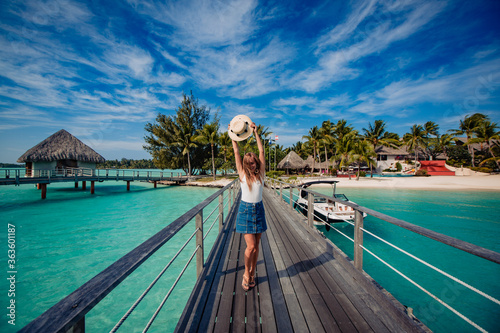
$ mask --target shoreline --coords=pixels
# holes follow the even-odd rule
[[[500,191],[500,175],[473,175],[471,176],[440,176],[418,177],[364,177],[357,180],[354,176],[351,180],[341,177],[313,177],[299,178],[300,182],[295,185],[298,186],[303,183],[321,180],[335,180],[339,182],[337,185],[341,188],[367,188],[390,189],[404,189],[427,190],[469,190],[492,191]],[[211,187],[214,188],[223,188],[235,179],[223,178],[215,181],[191,181],[181,186]],[[312,185],[322,187],[331,187],[326,183],[325,185]],[[166,183],[160,182],[166,185],[171,185]]]
[[[317,180],[336,180],[340,182],[336,185],[342,188],[372,188],[395,189],[435,190],[470,190],[493,191],[500,191],[500,175],[475,175],[473,176],[440,176],[418,177],[364,177],[357,180],[354,176],[350,181],[348,178],[326,177],[311,178],[310,181]],[[315,186],[331,186],[326,184],[324,185],[312,185]],[[307,180],[303,182],[309,182]]]

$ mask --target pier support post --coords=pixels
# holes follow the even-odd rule
[[[219,196],[219,232],[221,232],[223,228],[224,214],[224,210],[223,212],[224,207],[223,202],[224,204],[224,198],[223,200],[224,193],[221,193]]]
[[[357,210],[355,212],[355,219],[354,242],[354,267],[360,271],[363,271],[363,248],[362,250],[363,242],[363,232],[362,230],[364,222],[363,219],[363,213]]]
[[[308,209],[307,207],[308,213],[307,215],[308,219],[308,224],[310,228],[314,228],[314,195],[308,192]]]
[[[46,199],[47,188],[47,184],[40,184],[41,190],[41,199]]]
[[[78,181],[76,181],[75,184],[75,188],[78,188]]]
[[[152,182],[154,183],[154,188],[157,188],[157,181]]]
[[[197,277],[199,277],[203,269],[204,264],[204,260],[203,237],[203,210],[202,210],[196,215],[195,219],[195,223],[197,231],[196,234],[196,245],[198,249],[196,255],[196,259]]]
[[[95,181],[91,181],[91,194],[94,194],[95,192]]]
[[[82,190],[84,190],[85,192],[86,188],[86,181],[82,181]]]
[[[130,181],[127,181],[127,191],[130,191]]]

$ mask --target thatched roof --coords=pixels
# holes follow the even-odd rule
[[[334,166],[334,162],[327,161],[317,162],[319,161],[314,161],[314,169],[327,169],[331,166],[332,167]],[[311,169],[313,168],[313,159],[312,155],[309,155],[306,161],[306,166]]]
[[[409,155],[406,145],[397,148],[382,146],[378,146],[375,148],[375,152],[379,155]]]
[[[309,155],[305,162],[306,162],[307,167],[312,169],[314,163],[315,169],[318,165],[318,162],[315,162],[312,155]]]
[[[37,162],[44,161],[48,162],[58,160],[74,160],[88,162],[100,163],[105,162],[105,159],[91,148],[65,130],[62,129],[30,149],[17,160],[18,163],[31,162]]]
[[[301,169],[306,167],[306,162],[296,153],[294,151],[290,151],[284,159],[280,161],[277,167],[280,169]]]

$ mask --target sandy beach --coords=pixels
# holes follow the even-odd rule
[[[441,176],[419,177],[387,177],[361,178],[358,180],[354,177],[350,180],[347,178],[332,178],[324,177],[307,179],[305,182],[316,180],[335,180],[339,181],[338,186],[341,188],[351,187],[368,188],[392,188],[428,190],[483,190],[500,191],[500,175],[475,175],[473,176]]]
[[[321,180],[334,180],[339,181],[338,186],[341,188],[353,187],[351,188],[377,188],[394,189],[398,188],[405,189],[434,190],[479,190],[500,191],[500,175],[492,175],[480,174],[482,175],[462,176],[441,176],[419,177],[365,177],[358,180],[354,177],[350,180],[348,178],[326,177],[314,177],[298,178],[299,183]],[[215,181],[195,181],[186,183],[186,185],[191,186],[222,187],[230,183],[232,179],[223,178]],[[323,185],[329,187],[331,185]]]

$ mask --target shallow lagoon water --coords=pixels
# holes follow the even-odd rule
[[[89,190],[75,189],[72,183],[49,185],[46,200],[40,200],[40,192],[30,185],[0,187],[0,219],[3,223],[0,232],[7,265],[7,224],[16,225],[16,326],[9,325],[5,314],[0,322],[0,332],[15,332],[30,321],[191,208],[217,190],[207,188],[159,186],[156,190],[151,184],[133,182],[129,193],[124,182],[105,182],[97,184],[95,195],[90,195]],[[497,235],[500,230],[500,192],[464,192],[338,188],[342,192],[359,204],[451,236],[500,252],[500,246]],[[497,283],[500,271],[497,265],[439,244],[368,216],[364,222],[367,229],[499,299],[500,293]],[[442,278],[369,236],[365,236],[365,245],[405,273],[412,277],[438,296],[448,299],[461,311],[484,328],[492,332],[500,330],[496,320],[500,315],[499,306],[451,283],[440,284]],[[160,250],[102,301],[86,318],[87,332],[108,332],[177,251],[194,229],[194,225],[188,225],[182,232]],[[404,304],[413,307],[416,314],[435,332],[476,332],[474,328],[438,305],[425,294],[376,261],[369,254],[365,254],[364,267],[371,275]],[[194,244],[190,244],[191,249],[184,254],[125,323],[122,332],[138,332],[142,330],[167,292],[194,248]],[[193,263],[151,328],[151,332],[168,332],[173,330],[194,284],[195,268]],[[334,231],[323,232],[348,254],[352,256],[352,243]],[[352,226],[342,223],[337,227],[352,237]],[[9,288],[6,268],[0,286],[5,292]],[[4,291],[0,300],[7,307],[9,299]],[[331,189],[315,188],[317,192],[331,193]],[[475,310],[470,314],[465,305],[471,304]],[[214,239],[215,233],[208,237]]]

